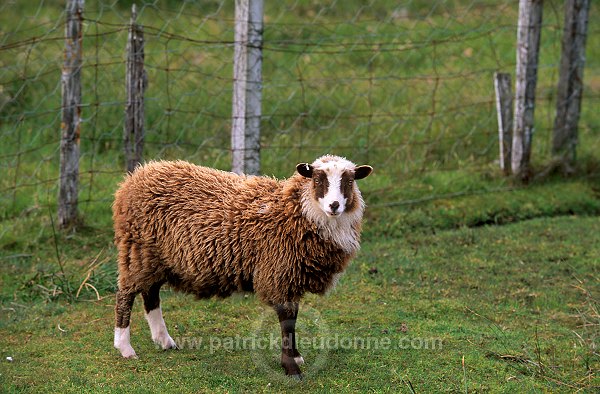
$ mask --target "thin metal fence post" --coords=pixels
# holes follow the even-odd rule
[[[507,176],[510,173],[511,165],[511,140],[513,119],[512,104],[512,98],[511,75],[507,73],[495,73],[494,78],[494,82],[496,97],[496,103],[498,119],[499,145],[500,167]]]

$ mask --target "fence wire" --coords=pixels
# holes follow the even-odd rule
[[[303,1],[265,3],[261,140],[262,172],[279,177],[290,176],[297,162],[308,161],[326,153],[335,153],[375,167],[378,175],[373,187],[381,204],[388,204],[386,192],[414,179],[452,171],[465,171],[466,176],[498,167],[497,119],[495,110],[493,72],[514,72],[518,3],[510,0],[362,1]],[[234,21],[234,1],[158,1],[138,3],[138,22],[143,26],[145,38],[145,66],[148,76],[145,104],[146,122],[145,159],[184,159],[203,165],[230,169],[230,146]],[[26,0],[2,2],[0,9],[0,215],[5,220],[56,203],[61,122],[61,71],[64,47],[65,4],[59,1]],[[132,2],[101,0],[87,3],[84,12],[80,202],[82,211],[108,211],[112,194],[124,171],[123,132],[125,97],[125,50]],[[561,44],[563,16],[561,1],[548,1],[545,7],[537,91],[534,163],[549,159]],[[580,157],[594,155],[600,146],[598,109],[600,105],[600,60],[592,49],[600,47],[596,5],[591,5],[584,93],[580,130]]]

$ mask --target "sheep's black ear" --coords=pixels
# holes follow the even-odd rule
[[[358,180],[365,178],[370,175],[373,170],[374,169],[370,166],[366,165],[362,165],[355,168],[355,179]]]
[[[296,166],[296,170],[297,170],[299,174],[307,178],[312,178],[313,170],[313,166],[307,163],[301,163]]]

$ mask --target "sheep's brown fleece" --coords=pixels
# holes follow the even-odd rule
[[[167,282],[176,289],[196,295],[201,298],[215,295],[225,297],[236,291],[254,291],[266,304],[275,305],[298,301],[305,292],[322,294],[331,286],[335,274],[343,272],[354,252],[344,251],[334,243],[319,237],[316,225],[302,216],[301,209],[302,192],[311,185],[311,180],[297,174],[283,181],[265,177],[241,176],[231,173],[198,166],[182,161],[169,162],[153,162],[139,168],[127,177],[116,193],[113,211],[116,244],[119,251],[119,290],[128,293],[148,292],[153,284]],[[360,220],[352,226],[358,239],[360,232]]]

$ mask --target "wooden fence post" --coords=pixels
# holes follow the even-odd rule
[[[137,16],[136,7],[133,3],[126,53],[127,51],[126,70],[126,82],[127,98],[125,114],[124,131],[124,146],[127,172],[132,172],[138,164],[142,162],[144,139],[144,92],[147,86],[147,75],[144,68],[144,40],[142,27],[136,23]]]
[[[65,43],[64,60],[61,77],[62,97],[62,111],[60,157],[59,191],[58,204],[58,222],[60,228],[68,228],[77,224],[78,218],[77,209],[78,201],[79,168],[80,146],[81,102],[81,79],[83,27],[83,0],[68,0],[66,8]]]
[[[232,104],[232,172],[256,175],[260,174],[260,129],[261,113],[262,79],[263,5],[263,0],[235,0],[235,7],[234,82]]]
[[[511,75],[507,73],[495,73],[494,78],[494,82],[496,97],[496,104],[498,121],[499,143],[500,167],[507,176],[511,172],[511,143],[513,119],[512,104],[512,98]]]
[[[534,128],[535,93],[537,79],[538,59],[542,20],[543,0],[519,0],[519,9],[516,78],[513,139],[512,144],[512,158],[511,165],[513,174],[526,181],[530,176],[530,166],[531,146]]]
[[[558,87],[556,116],[554,124],[552,155],[560,159],[565,172],[572,172],[576,157],[576,148],[578,140],[578,132],[577,128],[579,119],[583,87],[583,74],[585,62],[585,46],[587,34],[588,17],[590,5],[590,0],[565,0],[565,19],[562,43],[562,49]]]

